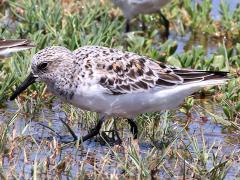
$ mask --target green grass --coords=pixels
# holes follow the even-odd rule
[[[76,179],[80,178],[122,178],[142,179],[153,178],[201,178],[212,179],[239,178],[238,172],[232,170],[235,166],[239,166],[238,143],[234,138],[239,139],[240,99],[240,80],[239,75],[240,59],[239,26],[240,22],[239,7],[233,11],[229,11],[228,1],[221,1],[220,9],[221,19],[217,22],[209,15],[213,6],[210,0],[204,0],[201,7],[198,1],[187,0],[170,3],[163,11],[171,22],[171,31],[179,36],[191,33],[193,36],[204,33],[204,37],[211,41],[216,39],[216,46],[210,54],[206,46],[192,46],[182,53],[177,50],[181,43],[170,39],[164,42],[159,36],[161,29],[158,15],[147,15],[140,17],[149,26],[146,32],[142,32],[138,27],[134,27],[136,31],[124,35],[125,21],[119,12],[115,10],[110,1],[71,1],[63,5],[61,1],[55,0],[48,1],[40,0],[24,0],[22,1],[8,1],[12,12],[20,23],[15,32],[11,32],[5,27],[0,28],[1,38],[27,38],[32,40],[37,47],[31,50],[15,54],[10,58],[0,62],[0,105],[0,138],[0,179],[15,178],[35,179],[56,176]],[[36,122],[46,123],[49,127],[66,136],[67,131],[59,122],[58,118],[64,114],[65,119],[78,135],[82,135],[93,128],[97,120],[97,113],[85,112],[70,105],[60,103],[55,97],[47,92],[44,83],[36,83],[29,88],[14,102],[10,103],[8,99],[11,93],[27,75],[30,70],[31,56],[42,48],[53,45],[62,45],[72,50],[85,45],[98,45],[118,48],[138,53],[177,67],[189,67],[197,69],[230,71],[230,81],[226,86],[204,89],[190,97],[186,98],[185,103],[177,110],[144,114],[139,116],[136,121],[139,129],[139,141],[140,147],[132,141],[127,122],[121,118],[115,119],[117,127],[123,140],[123,146],[102,146],[98,143],[86,144],[79,146],[64,146],[58,142],[56,138],[52,140],[38,139],[40,135],[51,136],[51,131],[40,126]],[[102,130],[108,130],[114,125],[113,120],[109,119],[105,124]],[[227,36],[227,40],[223,39],[223,36]],[[23,13],[18,13],[20,8]],[[137,23],[137,17],[133,23]],[[200,43],[203,39],[197,39]]]

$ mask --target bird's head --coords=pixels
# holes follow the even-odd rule
[[[10,100],[13,100],[30,85],[38,81],[42,81],[48,84],[50,84],[56,77],[62,71],[66,71],[69,66],[75,58],[74,54],[69,50],[66,48],[58,46],[52,46],[54,47],[49,47],[42,50],[33,56],[32,61],[31,67],[31,71],[27,78],[23,81],[21,85],[17,87],[15,91],[10,98]]]

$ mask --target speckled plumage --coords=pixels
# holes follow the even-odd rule
[[[35,46],[33,45],[32,45],[30,41],[26,39],[19,39],[15,40],[0,40],[0,59],[10,56],[11,53],[20,51],[32,48]]]
[[[79,48],[73,52],[63,47],[56,46],[43,49],[34,55],[31,68],[33,76],[38,81],[42,81],[46,83],[50,91],[64,100],[72,104],[85,110],[94,111],[106,116],[118,116],[132,118],[141,113],[158,111],[177,107],[183,101],[185,97],[189,95],[203,87],[222,84],[227,80],[225,72],[210,72],[187,69],[183,69],[175,68],[153,60],[149,58],[132,53],[110,48],[93,46],[87,46]],[[11,98],[13,99],[26,87],[31,83],[19,87]]]

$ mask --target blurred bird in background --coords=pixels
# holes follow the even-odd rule
[[[127,21],[126,24],[126,32],[129,32],[130,30],[130,23],[131,19],[140,14],[146,14],[159,13],[163,21],[165,28],[165,36],[168,37],[169,33],[169,22],[166,17],[162,14],[160,9],[168,3],[171,1],[169,0],[112,0],[115,5],[119,7],[122,11]]]
[[[31,45],[31,41],[26,39],[19,39],[15,40],[0,40],[0,59],[2,59],[10,56],[11,54],[11,53],[20,51],[28,49],[35,47],[32,43]]]

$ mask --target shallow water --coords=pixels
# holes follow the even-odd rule
[[[16,163],[16,172],[23,172],[30,177],[32,171],[33,165],[36,160],[43,163],[55,156],[54,161],[61,162],[67,159],[71,162],[70,172],[76,175],[84,161],[84,169],[87,173],[91,174],[96,166],[100,166],[107,158],[109,162],[102,166],[105,173],[121,174],[121,168],[116,168],[118,163],[114,154],[114,150],[119,153],[117,154],[124,157],[125,152],[124,148],[115,149],[115,147],[103,146],[95,139],[85,142],[79,149],[72,145],[65,147],[56,154],[57,150],[60,147],[50,148],[54,144],[52,140],[53,138],[59,141],[58,136],[50,130],[40,125],[39,122],[50,127],[63,136],[63,140],[70,140],[71,137],[59,119],[61,117],[66,121],[67,118],[64,112],[59,109],[59,105],[55,103],[52,109],[44,109],[37,114],[32,120],[18,116],[14,123],[10,128],[10,132],[15,131],[15,137],[24,137],[28,139],[24,141],[24,147],[19,147],[15,154],[18,154],[18,160]],[[223,126],[214,122],[213,118],[206,113],[202,108],[196,107],[191,115],[192,115],[191,120],[186,128],[188,134],[192,137],[196,137],[199,141],[198,145],[202,148],[202,135],[203,133],[207,145],[210,146],[215,142],[215,150],[221,145],[221,154],[230,156],[233,151],[239,150],[240,146],[240,135],[234,133]],[[6,109],[0,113],[0,123],[6,123],[17,109],[11,102]],[[187,117],[179,112],[174,122],[176,128],[176,133],[182,131],[187,121]],[[142,157],[147,156],[148,152],[154,147],[144,138],[139,140],[140,153]],[[202,107],[209,110],[213,113],[223,116],[223,113],[221,109],[218,105],[211,102],[203,103]],[[79,124],[79,122],[75,122],[71,126],[76,134],[80,136],[84,135],[87,133],[86,129]],[[227,175],[227,178],[231,178],[236,177],[236,174],[239,173],[239,160],[235,161],[236,165],[232,166]],[[125,127],[120,134],[124,134],[123,144],[131,144],[129,141],[130,134],[129,129]],[[180,133],[180,139],[182,139],[186,145],[190,143],[189,139],[184,133]],[[9,158],[5,157],[3,161],[3,167],[9,170],[10,163]],[[27,163],[24,154],[24,150],[29,149],[32,153],[27,153],[28,159]],[[160,172],[159,176],[164,177],[168,177]],[[210,159],[209,164],[209,168],[212,167]],[[204,121],[200,114],[205,116]],[[168,162],[164,165],[168,166]],[[24,163],[24,170],[22,166]],[[192,153],[194,154],[193,148]]]
[[[192,49],[193,47],[202,46],[206,51],[207,55],[209,55],[215,52],[216,52],[217,48],[218,48],[218,44],[223,42],[223,38],[215,38],[207,35],[201,32],[196,33],[188,32],[182,36],[179,35],[172,31],[169,38],[170,39],[177,41],[178,45],[177,51],[175,52],[179,54]],[[212,0],[213,4],[213,6],[210,15],[212,19],[217,21],[221,19],[220,6],[220,0]],[[234,12],[234,11],[240,4],[240,0],[230,0],[228,1],[224,1],[229,3],[229,8],[230,12]],[[232,42],[229,42],[229,39],[225,39],[227,48],[232,46]]]

